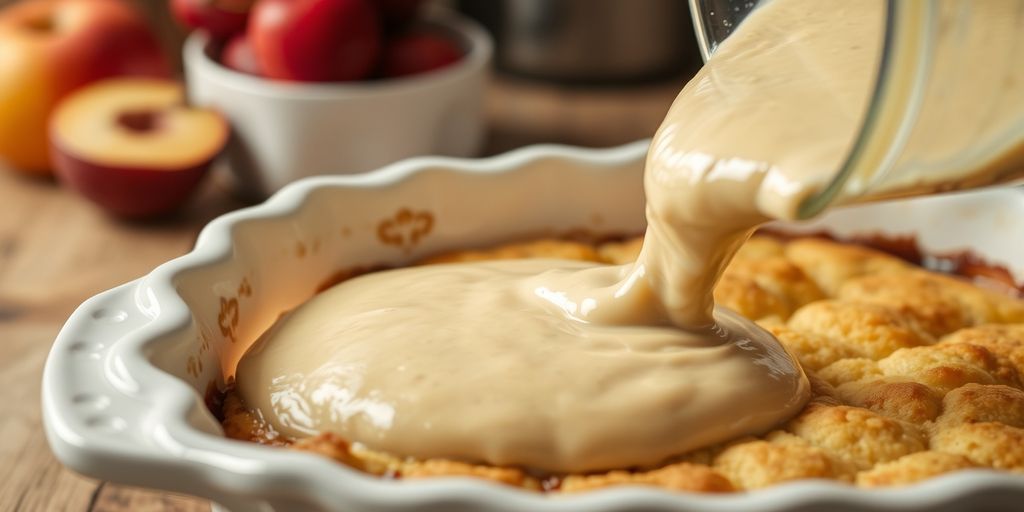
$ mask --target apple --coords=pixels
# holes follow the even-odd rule
[[[227,67],[240,72],[259,76],[263,74],[259,66],[252,46],[245,34],[240,34],[231,39],[225,46],[221,55],[221,62]]]
[[[382,20],[384,26],[391,30],[399,30],[408,26],[416,17],[423,3],[423,0],[375,0],[375,4],[380,12]]]
[[[136,218],[149,217],[169,212],[184,202],[197,185],[228,140],[230,126],[221,115],[213,111],[185,107],[182,85],[165,79],[119,78],[96,83],[70,94],[55,110],[50,123],[52,157],[58,177],[89,199],[118,216]]]
[[[258,0],[254,7],[249,24],[248,35],[263,75],[271,78],[295,81],[346,81],[364,79],[372,72],[380,52],[380,32],[376,10],[365,0]]]
[[[0,9],[0,146],[0,158],[18,170],[34,174],[49,175],[51,166],[48,155],[47,120],[53,108],[61,98],[78,87],[103,78],[120,75],[170,76],[170,70],[158,44],[146,23],[132,8],[118,0],[29,0]]]
[[[410,33],[394,38],[386,45],[381,64],[381,75],[387,77],[396,77],[422,73],[447,66],[461,59],[463,53],[459,46],[446,37],[436,33],[421,31]]]
[[[223,40],[244,31],[254,0],[171,0],[171,10],[178,21],[187,27],[206,30],[210,35],[217,39]]]

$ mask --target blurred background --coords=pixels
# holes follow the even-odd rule
[[[77,305],[94,294],[143,275],[162,262],[189,251],[199,230],[213,217],[252,202],[253,194],[239,194],[240,173],[231,174],[228,163],[220,159],[181,204],[159,215],[122,215],[103,194],[140,196],[115,182],[83,183],[77,178],[97,168],[73,161],[57,178],[47,169],[28,172],[6,158],[0,159],[0,386],[7,398],[0,402],[0,510],[206,511],[210,505],[201,501],[104,484],[74,475],[57,463],[46,446],[39,419],[39,378],[47,351],[62,324]],[[685,1],[669,0],[452,0],[426,3],[421,11],[455,10],[478,22],[492,37],[494,53],[479,82],[466,82],[480,98],[479,121],[475,110],[465,113],[471,129],[459,137],[479,137],[480,143],[454,152],[481,157],[536,143],[560,143],[596,147],[612,146],[651,137],[681,86],[701,63]],[[173,15],[169,0],[122,0],[143,15],[172,69],[169,88],[187,79],[189,98],[226,116],[233,133],[226,149],[232,164],[260,157],[259,149],[289,138],[283,133],[264,130],[231,109],[250,112],[263,107],[230,103],[240,97],[229,88],[278,90],[283,98],[293,94],[271,79],[225,71],[227,38],[199,46],[198,68],[183,63],[183,46],[190,31]],[[25,78],[15,65],[23,56],[0,25],[0,125],[10,120],[38,88],[28,87],[24,96],[4,95],[5,88]],[[361,85],[371,96],[376,86],[412,94],[444,76],[443,71],[408,78],[406,85],[390,85],[375,74]],[[447,129],[455,118],[440,116],[433,127],[412,110],[389,112],[368,108],[370,119],[392,117],[409,125],[423,121],[425,133]],[[360,128],[343,115],[317,120],[316,129],[358,138]],[[70,121],[57,132],[67,134],[69,146],[91,150],[89,134],[80,135],[81,126]],[[459,41],[465,62],[477,55],[478,42],[471,37]],[[45,16],[31,19],[26,30],[44,32],[54,28]],[[0,0],[0,24],[18,4],[38,1]],[[145,131],[151,120],[132,111],[126,124]],[[363,146],[398,147],[409,141],[376,138]],[[433,152],[410,143],[400,156]],[[0,126],[0,139],[20,136],[16,122],[6,133]],[[385,53],[395,50],[399,36],[389,32]],[[305,141],[285,140],[302,154]],[[199,68],[207,77],[185,76]],[[469,64],[454,63],[452,69],[469,69]],[[20,144],[0,140],[0,148]],[[373,161],[387,163],[387,153]],[[440,23],[443,30],[462,30]],[[300,117],[282,123],[309,121]],[[287,115],[298,111],[281,107]]]

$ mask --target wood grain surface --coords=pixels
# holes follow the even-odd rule
[[[19,177],[0,165],[0,394],[0,511],[207,511],[210,505],[201,500],[130,488],[83,478],[62,467],[48,449],[41,426],[39,401],[41,372],[47,352],[60,327],[77,305],[96,293],[143,275],[160,263],[188,251],[199,229],[212,217],[240,206],[216,179],[210,180],[182,213],[159,222],[134,224],[112,220],[82,199],[52,181]],[[558,142],[591,146],[615,145],[651,136],[682,83],[682,78],[655,85],[603,90],[565,89],[503,79],[489,85],[488,110],[491,132],[488,154],[536,142]]]

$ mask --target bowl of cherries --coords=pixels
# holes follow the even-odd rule
[[[234,133],[225,152],[239,192],[256,197],[266,196],[297,178],[314,175],[360,173],[415,155],[475,156],[484,137],[483,92],[492,53],[491,37],[477,24],[453,12],[425,4],[424,0],[171,0],[172,12],[182,24],[193,29],[183,48],[189,102],[220,111],[230,122]]]

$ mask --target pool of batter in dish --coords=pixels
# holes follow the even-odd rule
[[[313,452],[370,473],[392,478],[415,478],[457,475],[478,477],[528,489],[570,492],[622,484],[643,485],[699,492],[725,492],[760,488],[796,479],[829,478],[866,487],[904,485],[960,469],[977,467],[1024,473],[1024,301],[1006,293],[978,286],[967,279],[928,271],[886,253],[859,246],[814,238],[782,239],[757,234],[742,246],[714,289],[718,304],[736,311],[776,335],[786,349],[796,355],[810,380],[811,398],[791,419],[755,436],[743,436],[689,451],[648,466],[595,471],[538,473],[519,466],[502,466],[441,457],[418,458],[375,450],[330,431],[291,437],[272,428],[234,392],[229,393],[223,410],[225,431],[230,437]],[[597,244],[544,240],[444,255],[422,264],[505,259],[550,258],[618,264],[635,259],[641,239]]]

